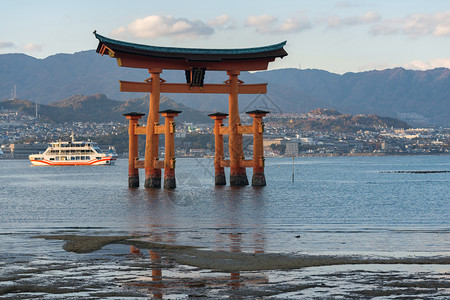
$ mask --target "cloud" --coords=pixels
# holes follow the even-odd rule
[[[224,28],[232,22],[232,20],[229,15],[224,14],[219,16],[207,22],[207,25],[211,27],[218,28]]]
[[[344,17],[344,18],[336,16],[331,16],[327,18],[326,22],[329,28],[340,28],[346,26],[354,26],[367,24],[376,22],[380,20],[381,19],[380,15],[374,12],[370,11],[365,14],[360,16]]]
[[[255,16],[249,16],[245,24],[246,26],[255,27],[257,32],[263,33],[267,33],[271,32],[272,29],[273,31],[273,24],[277,23],[277,18],[266,14],[267,15]]]
[[[112,35],[115,36],[123,35],[128,33],[137,38],[145,39],[149,38],[168,37],[172,37],[178,39],[195,39],[201,36],[208,36],[214,34],[214,29],[210,26],[199,20],[190,20],[186,18],[176,18],[170,15],[166,16],[153,15],[143,18],[137,19],[129,24],[126,28],[122,26],[112,31]]]
[[[444,67],[445,68],[450,68],[450,58],[436,58],[438,59],[433,59],[428,62],[420,60],[415,60],[410,62],[403,66],[407,69],[420,70],[427,70],[431,69]]]
[[[117,37],[123,35],[126,31],[125,27],[123,26],[122,26],[118,28],[113,30],[111,33],[113,37],[114,36]]]
[[[431,14],[414,14],[398,19],[388,19],[372,27],[371,33],[375,35],[380,35],[403,34],[414,37],[429,35],[438,36],[450,36],[450,11]]]
[[[11,42],[0,42],[0,49],[8,48],[12,48],[16,46]]]
[[[37,52],[42,51],[42,45],[40,45],[32,43],[29,43],[27,44],[23,47],[24,51],[29,52]]]
[[[294,33],[311,28],[311,24],[309,20],[305,17],[300,19],[296,17],[289,18],[280,24],[277,18],[273,16],[265,14],[266,15],[255,16],[251,16],[246,19],[245,25],[249,27],[255,27],[257,32],[266,34],[287,33]]]
[[[283,33],[293,33],[297,32],[311,28],[311,24],[308,19],[300,19],[295,17],[293,18],[289,18],[281,24],[281,25],[278,30],[278,32]]]

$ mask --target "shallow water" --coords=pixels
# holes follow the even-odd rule
[[[444,297],[450,295],[448,280],[450,269],[448,264],[402,265],[374,264],[312,267],[282,271],[275,267],[262,271],[242,271],[237,275],[181,263],[170,251],[159,251],[160,262],[152,260],[147,249],[139,249],[140,254],[130,254],[130,245],[106,245],[102,250],[87,254],[74,254],[63,250],[64,241],[30,238],[37,235],[146,236],[143,240],[162,244],[199,247],[208,251],[281,254],[293,256],[304,255],[330,255],[337,258],[352,255],[369,258],[385,258],[450,257],[450,173],[390,173],[385,171],[450,170],[450,156],[411,156],[407,157],[347,157],[295,158],[294,163],[295,181],[292,182],[292,158],[270,158],[266,160],[266,177],[268,185],[263,188],[214,187],[213,159],[178,159],[176,174],[178,188],[173,191],[127,188],[127,160],[118,160],[116,167],[31,167],[26,160],[0,160],[0,240],[0,296],[11,297],[77,298],[82,297],[100,298],[161,296],[170,299],[192,295],[212,297],[320,297],[372,297],[370,283],[380,283],[378,296],[417,295]],[[152,276],[152,270],[162,270],[162,284]],[[389,278],[396,284],[382,289],[384,278]],[[54,282],[62,276],[65,280],[57,290]]]

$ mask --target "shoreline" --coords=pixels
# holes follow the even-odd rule
[[[366,157],[375,156],[373,157],[382,156],[389,157],[389,156],[393,157],[408,156],[450,156],[450,153],[390,153],[351,153],[337,154],[329,153],[327,154],[301,154],[293,156],[291,155],[267,156],[265,157],[266,159],[271,158],[281,158],[304,157]],[[29,160],[28,158],[22,157],[18,158],[6,157],[0,157],[0,161],[5,160]],[[215,158],[208,156],[179,156],[176,158]],[[126,160],[129,158],[125,156],[120,156],[116,159],[122,159]]]

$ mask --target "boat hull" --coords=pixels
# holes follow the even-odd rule
[[[33,166],[82,166],[103,165],[114,165],[116,160],[115,158],[111,157],[105,157],[101,159],[95,159],[87,161],[52,161],[47,159],[35,160],[31,158],[30,159],[31,162]]]

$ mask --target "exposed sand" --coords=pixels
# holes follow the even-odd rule
[[[424,265],[429,264],[450,265],[450,257],[378,258],[369,258],[354,256],[299,255],[264,253],[251,253],[216,251],[200,249],[195,247],[163,244],[139,240],[137,236],[90,236],[68,235],[43,235],[35,237],[49,239],[64,240],[67,242],[63,247],[66,251],[78,253],[88,253],[96,251],[109,244],[121,244],[132,245],[142,249],[146,249],[154,251],[166,256],[180,264],[206,269],[228,272],[275,270],[279,270],[298,269],[308,267],[340,265],[369,264],[419,264]]]
[[[260,297],[288,299],[350,299],[392,298],[450,299],[450,257],[400,258],[369,258],[353,256],[343,256],[236,253],[206,250],[194,247],[162,244],[145,241],[146,236],[94,236],[72,235],[44,235],[35,237],[65,241],[64,248],[68,252],[81,253],[85,255],[41,253],[34,255],[9,255],[0,260],[0,298],[14,299],[110,299],[187,298],[191,297],[220,299],[225,298],[253,299]],[[131,254],[129,244],[138,247],[140,251]],[[160,258],[152,258],[152,253],[158,253]]]

